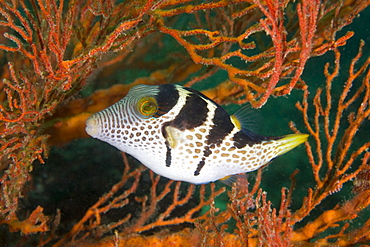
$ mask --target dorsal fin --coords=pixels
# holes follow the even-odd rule
[[[255,132],[258,130],[258,126],[259,118],[257,112],[252,110],[252,109],[249,104],[245,104],[236,111],[231,117],[232,122],[240,129],[246,129]]]

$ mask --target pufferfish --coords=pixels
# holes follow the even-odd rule
[[[93,137],[110,144],[118,149],[131,155],[154,172],[169,179],[201,184],[228,178],[233,175],[254,171],[269,162],[274,158],[289,151],[307,140],[308,134],[292,134],[280,137],[269,137],[256,134],[243,127],[237,116],[228,114],[223,108],[201,93],[192,89],[172,84],[151,86],[147,85],[139,85],[132,87],[127,95],[118,102],[104,110],[94,114],[86,120],[86,132]]]

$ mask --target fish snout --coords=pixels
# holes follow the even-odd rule
[[[86,126],[85,130],[87,133],[89,135],[95,138],[99,135],[99,126],[98,119],[97,119],[95,114],[91,115],[86,121]]]

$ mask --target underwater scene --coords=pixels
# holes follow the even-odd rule
[[[0,246],[294,246],[370,246],[370,80],[370,0],[300,0],[296,1],[252,0],[134,0],[62,0],[5,0],[0,2],[0,184]]]

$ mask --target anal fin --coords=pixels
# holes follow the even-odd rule
[[[246,173],[239,173],[241,174],[236,174],[227,176],[219,180],[223,183],[229,186],[233,186],[234,183],[238,183],[238,181],[247,181],[248,177],[248,174]]]

